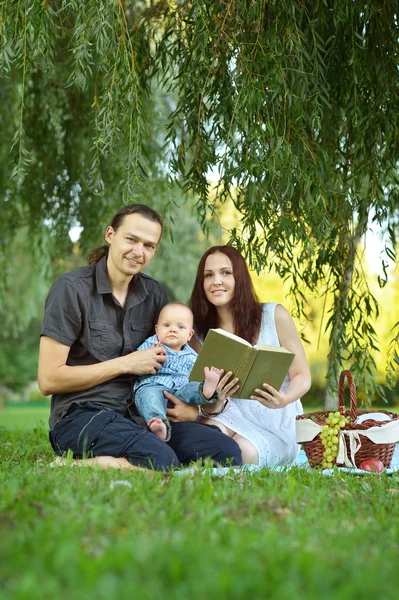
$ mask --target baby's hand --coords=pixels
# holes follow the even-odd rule
[[[157,342],[153,342],[152,345],[153,348],[158,347],[162,347],[162,342],[158,341]]]

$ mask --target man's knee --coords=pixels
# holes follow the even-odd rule
[[[172,436],[169,443],[175,452],[181,463],[185,464],[205,458],[211,458],[214,462],[222,464],[229,464],[236,466],[241,465],[241,451],[237,443],[232,439],[222,433],[217,427],[213,426],[202,425],[197,423],[176,423],[172,425]]]
[[[117,415],[114,411],[103,409],[98,410],[88,409],[84,407],[77,407],[66,416],[57,422],[49,435],[50,442],[56,454],[61,455],[70,449],[74,456],[78,457],[94,455],[93,448],[97,441],[102,436],[102,432],[112,423]]]
[[[219,451],[214,458],[215,461],[222,464],[227,464],[233,466],[238,466],[242,464],[242,452],[240,447],[238,443],[233,439],[222,433],[223,439],[219,441]]]
[[[129,442],[126,446],[124,451],[124,455],[131,464],[137,466],[160,471],[169,471],[171,468],[179,466],[179,461],[173,449],[169,447],[167,443],[159,439],[152,433],[145,429],[142,429],[141,433]]]
[[[102,439],[98,441],[97,454],[101,445],[102,454],[109,454],[119,457],[125,457],[132,465],[154,470],[167,471],[180,464],[173,450],[163,441],[159,439],[147,429],[138,425],[130,420],[118,415],[114,422],[104,429]],[[109,447],[113,449],[112,453],[108,452]]]

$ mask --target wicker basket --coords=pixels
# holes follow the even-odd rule
[[[367,430],[372,427],[382,427],[384,423],[371,418],[362,422],[361,424],[355,424],[356,418],[360,415],[368,414],[371,411],[357,410],[357,400],[356,389],[353,377],[350,371],[342,371],[340,375],[339,384],[339,412],[345,417],[349,416],[349,421],[341,431],[357,430]],[[361,445],[354,456],[356,467],[359,467],[363,460],[370,458],[377,458],[382,462],[385,468],[390,467],[396,443],[383,443],[377,444],[373,442],[367,437],[359,434]],[[303,442],[302,445],[308,459],[310,466],[316,468],[322,466],[324,447],[320,438],[320,433],[312,440],[307,442]],[[297,420],[306,419],[310,419],[320,426],[326,425],[325,420],[331,411],[320,411],[297,416]],[[345,378],[347,378],[350,395],[350,410],[345,410],[344,391]],[[392,421],[399,419],[399,415],[383,410],[379,411],[372,411],[386,415]],[[348,436],[344,436],[348,454],[350,453]],[[338,464],[335,459],[332,464]]]

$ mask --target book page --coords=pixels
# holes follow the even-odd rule
[[[250,347],[252,347],[252,345],[244,339],[236,335],[219,328],[211,330],[220,334],[237,341]]]
[[[225,332],[219,329],[210,329],[204,341],[189,377],[190,381],[202,381],[204,377],[204,366],[213,367],[224,370],[225,372],[230,371],[235,375],[247,350],[251,350],[251,346],[236,336],[228,335],[224,335]]]
[[[256,349],[261,350],[270,350],[282,352],[287,352],[291,353],[283,347],[277,346],[267,345],[259,344],[254,345],[256,346],[252,346]]]

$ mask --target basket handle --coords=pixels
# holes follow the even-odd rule
[[[357,416],[357,400],[356,387],[354,381],[353,376],[351,372],[347,370],[343,370],[340,375],[339,382],[339,388],[338,392],[339,396],[339,411],[345,410],[344,392],[345,378],[346,376],[348,383],[350,398],[350,422],[352,423],[356,420]]]

